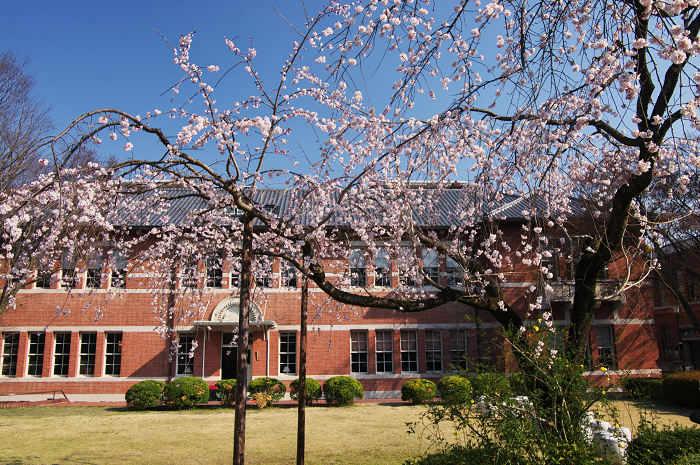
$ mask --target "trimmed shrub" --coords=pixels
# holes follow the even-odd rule
[[[673,429],[667,425],[660,431],[656,426],[643,423],[636,437],[631,441],[627,450],[628,464],[650,465],[662,463],[677,463],[690,454],[696,454],[700,447],[700,428],[676,425]]]
[[[223,379],[215,383],[221,404],[221,405],[225,407],[229,407],[235,405],[236,389],[236,379]]]
[[[503,375],[496,373],[481,373],[469,378],[471,385],[473,398],[483,396],[490,398],[495,397],[509,397],[511,394],[511,386],[509,380]]]
[[[125,395],[127,406],[137,410],[142,410],[159,406],[162,404],[163,398],[163,392],[166,384],[160,381],[150,380],[145,380],[132,385],[127,391]]]
[[[696,408],[700,407],[700,370],[695,371],[673,374],[663,379],[662,388],[664,398],[673,404]]]
[[[306,378],[306,405],[312,405],[314,401],[319,400],[322,395],[322,391],[321,384],[317,381],[310,378]],[[290,388],[290,396],[292,400],[298,400],[299,396],[299,379],[291,381]]]
[[[621,385],[626,393],[637,398],[654,400],[658,400],[662,398],[662,379],[658,378],[652,378],[626,377],[621,380]]]
[[[286,391],[286,386],[280,381],[276,379],[268,377],[262,377],[252,380],[247,386],[252,398],[256,394],[263,394],[269,403],[276,402],[283,398]]]
[[[404,383],[401,389],[402,397],[402,401],[410,401],[414,404],[419,404],[434,399],[437,393],[437,387],[434,382],[427,379],[410,379]]]
[[[176,409],[184,409],[191,408],[199,404],[208,402],[209,398],[209,386],[205,381],[199,378],[191,377],[182,377],[174,380],[165,386],[163,394],[167,401],[168,405]]]
[[[466,378],[456,375],[445,377],[438,382],[438,391],[443,402],[451,404],[462,404],[468,402],[471,398],[472,389],[471,384]]]
[[[327,403],[333,405],[351,405],[354,403],[354,399],[362,399],[364,396],[364,391],[360,382],[353,378],[346,376],[336,376],[328,379],[323,385],[323,390],[325,397]]]

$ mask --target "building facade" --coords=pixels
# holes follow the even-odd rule
[[[18,291],[16,306],[0,315],[0,396],[11,394],[27,397],[31,393],[63,391],[71,401],[121,401],[130,385],[145,379],[168,381],[181,376],[199,376],[211,385],[221,379],[236,378],[236,332],[238,324],[238,277],[223,257],[215,253],[185,269],[174,270],[178,275],[176,289],[153,289],[146,276],[136,271],[126,253],[109,268],[99,259],[64,267]],[[496,320],[486,312],[456,303],[416,313],[401,313],[386,309],[356,308],[334,302],[312,284],[310,291],[307,376],[322,382],[335,374],[356,377],[364,386],[366,398],[399,398],[401,385],[409,378],[427,378],[436,381],[455,370],[487,369],[505,371],[513,369]],[[589,376],[604,376],[604,368],[653,376],[661,372],[653,303],[654,288],[646,282],[618,295],[605,292],[617,282],[614,278],[601,283],[600,298],[595,309],[589,337]],[[293,270],[278,262],[273,262],[271,277],[257,279],[254,310],[251,315],[249,350],[249,379],[268,375],[289,384],[299,374],[300,282]],[[508,302],[524,316],[538,296],[545,302],[539,312],[550,311],[558,338],[564,336],[573,296],[569,262],[554,255],[551,275],[543,280],[541,268],[513,260],[503,287]],[[347,286],[360,289],[366,286],[387,294],[408,278],[384,257],[367,258],[360,243],[356,244],[360,259],[351,258],[334,273],[346,277]],[[425,274],[447,286],[463,286],[456,263],[413,246]],[[516,250],[521,238],[522,222],[515,218],[498,225],[504,239]],[[158,310],[169,299],[165,308],[201,306],[202,312],[176,318]]]

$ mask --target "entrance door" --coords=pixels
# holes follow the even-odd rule
[[[234,345],[232,347],[233,333],[224,333],[222,338],[221,359],[221,379],[237,379],[237,353],[238,347]],[[251,352],[249,348],[247,357],[248,363],[248,379],[251,380],[252,370],[252,365]],[[252,347],[252,333],[249,337],[249,347]]]
[[[223,346],[221,352],[221,375],[222,379],[236,379],[237,375],[237,347]]]

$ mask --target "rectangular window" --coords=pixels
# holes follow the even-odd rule
[[[426,330],[425,334],[426,340],[426,370],[429,372],[440,372],[443,370],[442,361],[442,332],[437,330]]]
[[[35,284],[35,288],[46,289],[50,289],[52,280],[52,272],[44,270],[38,270],[37,273],[37,278]]]
[[[124,250],[117,250],[113,252],[113,260],[114,262],[112,267],[110,284],[112,288],[126,288],[126,283],[127,267],[128,263],[127,258],[127,252]]]
[[[55,333],[54,367],[53,373],[57,376],[68,376],[69,372],[70,346],[71,344],[71,333]]]
[[[453,369],[467,369],[467,332],[463,329],[450,329],[450,364]]]
[[[685,292],[685,284],[684,275],[683,271],[679,270],[675,270],[675,278],[676,284],[681,294]]]
[[[96,351],[96,343],[97,337],[96,333],[83,333],[81,336],[80,355],[79,374],[85,376],[94,376]]]
[[[392,331],[376,331],[375,336],[375,346],[377,365],[377,373],[393,373],[393,335]]]
[[[193,289],[197,288],[198,274],[198,265],[196,261],[182,265],[180,283],[181,281],[181,288],[189,289]]]
[[[193,343],[195,338],[195,334],[179,334],[178,337],[177,362],[177,375],[191,375],[194,373],[193,369],[194,365],[193,348]]]
[[[380,287],[391,287],[391,271],[388,253],[384,250],[381,250],[378,255],[374,260],[375,276],[374,285]]]
[[[114,376],[120,376],[121,357],[122,345],[122,333],[105,333],[106,340],[105,359],[105,375]]]
[[[281,266],[281,287],[293,288],[297,288],[297,270],[293,267],[285,262],[283,262]]]
[[[368,373],[368,336],[366,331],[351,331],[351,373]]]
[[[656,280],[657,302],[657,306],[661,307],[666,305],[666,287],[662,279],[658,279]]]
[[[264,288],[271,288],[273,283],[272,277],[268,274],[263,275],[265,276],[257,276],[255,280],[256,284],[257,287]]]
[[[456,261],[447,256],[446,261],[447,286],[454,288],[463,288],[464,284],[463,269]]]
[[[349,260],[350,286],[357,287],[364,287],[367,285],[366,274],[366,259],[364,255],[364,250],[360,249],[352,249]]]
[[[98,253],[93,253],[87,260],[86,288],[91,288],[93,289],[101,287],[102,277],[102,256]]]
[[[598,348],[599,364],[601,367],[612,368],[616,367],[615,353],[614,349],[613,328],[610,326],[596,327]]]
[[[411,330],[402,330],[400,335],[401,355],[402,372],[418,372],[417,331]]]
[[[28,374],[30,376],[35,376],[42,377],[45,342],[45,333],[29,333]]]
[[[2,376],[12,377],[16,376],[17,362],[19,343],[19,333],[5,333],[4,336],[2,356]]]
[[[64,250],[62,256],[61,267],[62,265],[61,278],[61,287],[71,289],[78,287],[78,279],[76,271],[76,267],[77,265],[75,259],[68,250]]]
[[[292,374],[296,374],[296,332],[279,332],[280,340],[280,373],[285,375]]]
[[[423,272],[426,278],[428,278],[437,284],[439,284],[439,257],[437,251],[423,248],[422,253],[422,266]],[[426,280],[426,285],[430,285],[427,282]]]
[[[416,252],[414,247],[402,247],[399,253],[398,261],[399,275],[399,284],[402,286],[411,287],[415,286],[415,278],[417,271],[415,267],[417,261]]]
[[[223,266],[223,255],[220,251],[207,256],[206,261],[206,287],[211,288],[222,288]]]
[[[690,302],[694,302],[699,300],[699,287],[697,283],[690,283],[689,286],[689,300]]]

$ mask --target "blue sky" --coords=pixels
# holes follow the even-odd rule
[[[223,69],[235,59],[224,44],[224,37],[235,38],[240,48],[247,50],[250,36],[260,58],[255,64],[265,72],[276,73],[286,58],[296,34],[272,8],[275,7],[291,21],[303,27],[302,0],[243,0],[186,2],[178,0],[160,1],[126,1],[118,2],[41,0],[5,2],[2,8],[6,20],[0,30],[0,50],[10,49],[20,56],[29,56],[32,60],[31,72],[35,75],[37,93],[52,109],[51,115],[57,130],[63,129],[74,118],[87,111],[106,107],[117,108],[133,114],[145,114],[148,110],[173,108],[170,102],[171,93],[160,95],[181,77],[181,71],[171,61],[173,55],[168,45],[154,29],[159,31],[176,46],[180,35],[195,31],[192,55],[194,61],[200,65],[217,64]],[[324,2],[320,0],[305,0],[309,14],[315,14]]]

